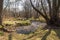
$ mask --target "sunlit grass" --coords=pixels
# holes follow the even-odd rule
[[[3,24],[11,24],[12,25],[16,23],[13,21],[4,21]]]
[[[0,31],[0,36],[3,36],[4,34],[4,32]]]
[[[40,22],[46,22],[46,21],[41,15],[39,18]]]
[[[0,25],[0,28],[4,27]]]
[[[42,40],[42,38],[46,38],[46,40],[60,40],[59,38],[60,38],[60,29],[51,29],[51,32],[49,33],[49,29],[46,29],[46,30],[45,29],[41,29],[41,27],[39,27],[34,33],[30,33],[30,34],[19,34],[15,32],[12,32],[12,40],[22,40],[25,39],[25,40]],[[2,33],[0,33],[1,35]],[[49,34],[49,35],[48,35]]]
[[[28,20],[20,20],[18,21],[3,21],[3,24],[6,25],[6,24],[9,25],[13,25],[18,24],[19,26],[19,24],[23,26],[28,25],[30,25],[32,23]]]
[[[45,37],[45,35],[47,35],[46,40],[60,40],[59,38],[60,32],[58,31],[58,29],[55,29],[56,31],[58,31],[58,33],[59,33],[57,37],[57,33],[54,31],[54,29],[51,29],[51,33],[50,34],[48,33],[49,32],[49,29],[45,30],[39,28],[35,32],[28,35],[25,35],[25,34],[23,35],[22,33],[21,35],[20,34],[18,39],[20,39],[21,38],[21,40],[26,39],[26,40],[42,40],[43,37]],[[49,34],[48,36],[47,34]],[[47,33],[47,34],[46,33]],[[16,40],[17,40],[17,39]]]
[[[49,29],[42,29],[41,26],[34,32],[29,34],[21,34],[15,33],[17,32],[12,33],[12,40],[24,40],[22,39],[29,40],[43,40],[44,39],[49,40],[60,40],[60,29],[51,29],[51,32],[49,34]],[[46,22],[44,18],[40,17],[41,18],[34,19],[34,18],[26,20],[20,20],[16,21],[18,20],[12,21],[4,21],[3,24],[9,24],[14,25],[16,23],[20,25],[24,25],[29,24],[30,25],[31,24],[30,20],[40,20],[42,22]],[[2,34],[1,32],[0,34]],[[48,34],[50,35],[47,35]],[[42,38],[43,38],[43,39],[42,39]]]
[[[28,20],[24,20],[26,21],[16,21],[16,24],[22,26],[26,26],[31,24],[32,23]]]
[[[34,17],[27,19],[30,20],[38,21],[42,22],[46,22],[46,20],[41,16],[38,18],[34,18]]]

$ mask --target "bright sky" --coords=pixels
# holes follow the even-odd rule
[[[11,4],[10,7],[11,8],[18,8],[18,11],[22,11],[23,10],[23,6],[21,4],[23,3],[18,0],[18,2],[16,3]],[[4,8],[6,6],[8,2],[7,1],[9,0],[4,0]],[[10,2],[15,2],[17,0],[10,0]],[[15,6],[16,4],[17,6],[18,7]]]
[[[15,0],[10,0],[10,2],[15,2]]]

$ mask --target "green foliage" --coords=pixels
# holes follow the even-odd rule
[[[46,21],[41,15],[39,18],[40,22],[46,22]]]
[[[26,26],[31,24],[32,23],[28,20],[24,21],[18,21],[15,23],[19,26]]]
[[[13,21],[4,21],[3,24],[7,26],[10,26],[15,24],[15,22]]]
[[[0,25],[0,28],[4,27]]]
[[[4,32],[0,31],[0,36],[3,36],[4,34]]]
[[[22,26],[26,26],[31,24],[32,23],[28,20],[20,20],[16,21],[5,21],[2,23],[6,26],[17,25]]]
[[[38,18],[34,18],[34,17],[27,19],[30,20],[31,22],[31,20],[35,21],[46,22],[46,20],[41,16]]]
[[[35,20],[35,18],[33,17],[31,18],[28,19],[30,20]]]

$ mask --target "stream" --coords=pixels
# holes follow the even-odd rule
[[[37,21],[33,22],[32,21],[31,25],[27,26],[23,26],[19,27],[16,28],[16,32],[20,34],[28,34],[32,32],[36,32],[34,31],[40,26],[45,26],[46,24],[47,23],[36,22]]]

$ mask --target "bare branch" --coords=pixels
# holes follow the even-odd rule
[[[34,8],[36,12],[37,11],[43,18],[44,16],[44,19],[49,20],[48,17],[45,16],[42,12],[35,8],[33,4],[31,0],[30,1],[33,8],[33,10]]]
[[[46,17],[48,17],[46,12],[44,8],[42,0],[41,1],[41,5],[44,13]]]
[[[49,14],[51,18],[52,15],[51,8],[51,4],[50,0],[47,0],[47,1],[49,8]]]

